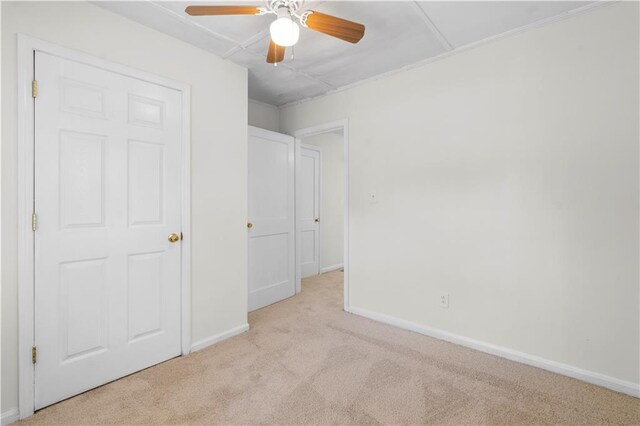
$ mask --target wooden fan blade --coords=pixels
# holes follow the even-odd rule
[[[357,43],[363,38],[365,31],[365,26],[361,24],[318,12],[312,11],[313,12],[306,17],[306,24],[310,29],[338,38],[351,43]]]
[[[226,15],[255,15],[259,13],[259,8],[255,6],[188,6],[185,10],[186,13],[192,16]]]
[[[276,63],[280,62],[284,60],[285,52],[286,48],[278,45],[271,40],[270,41],[266,61],[268,63]]]

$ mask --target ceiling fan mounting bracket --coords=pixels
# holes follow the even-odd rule
[[[278,9],[283,8],[281,7],[286,7],[293,16],[302,6],[305,0],[268,0],[268,9],[273,13],[277,14]]]

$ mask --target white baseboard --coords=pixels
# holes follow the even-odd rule
[[[334,265],[331,266],[320,268],[320,274],[326,273],[329,272],[340,269],[344,267],[344,264],[342,263]]]
[[[17,408],[14,408],[1,413],[0,418],[1,416],[0,424],[3,426],[8,425],[19,420],[19,412]]]
[[[244,324],[239,326],[238,326],[219,334],[202,339],[196,342],[191,345],[191,352],[199,351],[200,350],[242,333],[248,331],[250,327],[249,324]]]
[[[451,333],[394,317],[351,306],[348,312],[380,322],[470,348],[511,360],[546,370],[610,389],[619,392],[635,397],[640,399],[640,385],[632,382],[626,381],[558,362],[484,342]]]

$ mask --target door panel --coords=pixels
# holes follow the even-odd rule
[[[300,258],[301,276],[305,277],[319,274],[319,252],[320,200],[320,160],[321,156],[319,148],[308,146],[300,146],[300,160],[298,188],[298,227],[300,235]]]
[[[35,59],[39,93],[35,101],[35,209],[38,215],[38,229],[35,235],[35,343],[38,349],[38,361],[35,365],[35,404],[38,409],[180,354],[180,243],[172,244],[166,240],[169,233],[180,232],[181,94],[177,91],[48,54],[37,52]]]
[[[129,305],[128,310],[129,342],[152,336],[163,332],[162,319],[163,315],[162,278],[162,269],[165,253],[161,251],[157,252],[132,254],[128,256],[128,293]]]
[[[62,263],[60,267],[60,311],[62,315],[60,319],[63,345],[61,345],[61,362],[67,364],[82,356],[86,358],[106,350],[107,342],[108,318],[105,304],[106,286],[106,259],[102,258]]]
[[[161,224],[163,220],[162,214],[164,209],[163,197],[164,145],[129,139],[128,144],[128,167],[129,187],[128,214],[130,226],[145,225],[154,225]]]
[[[62,228],[85,227],[99,227],[104,226],[105,168],[105,138],[101,136],[64,130],[60,132],[59,162],[60,166],[60,215]]]
[[[249,127],[248,219],[252,226],[248,230],[249,278],[249,312],[295,295],[294,198],[294,141],[292,137],[256,128]]]

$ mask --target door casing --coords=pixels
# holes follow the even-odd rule
[[[181,249],[181,351],[183,356],[190,352],[191,338],[191,252],[190,203],[190,85],[102,59],[19,33],[17,43],[18,123],[18,257],[18,359],[19,415],[21,419],[31,416],[34,411],[35,401],[34,366],[31,359],[31,351],[34,344],[34,284],[34,232],[32,228],[32,218],[34,198],[34,137],[35,133],[34,100],[32,96],[32,83],[34,76],[34,55],[36,51],[43,52],[176,90],[182,94],[182,125],[181,144],[182,148],[181,177],[181,231],[183,235],[183,241]]]

